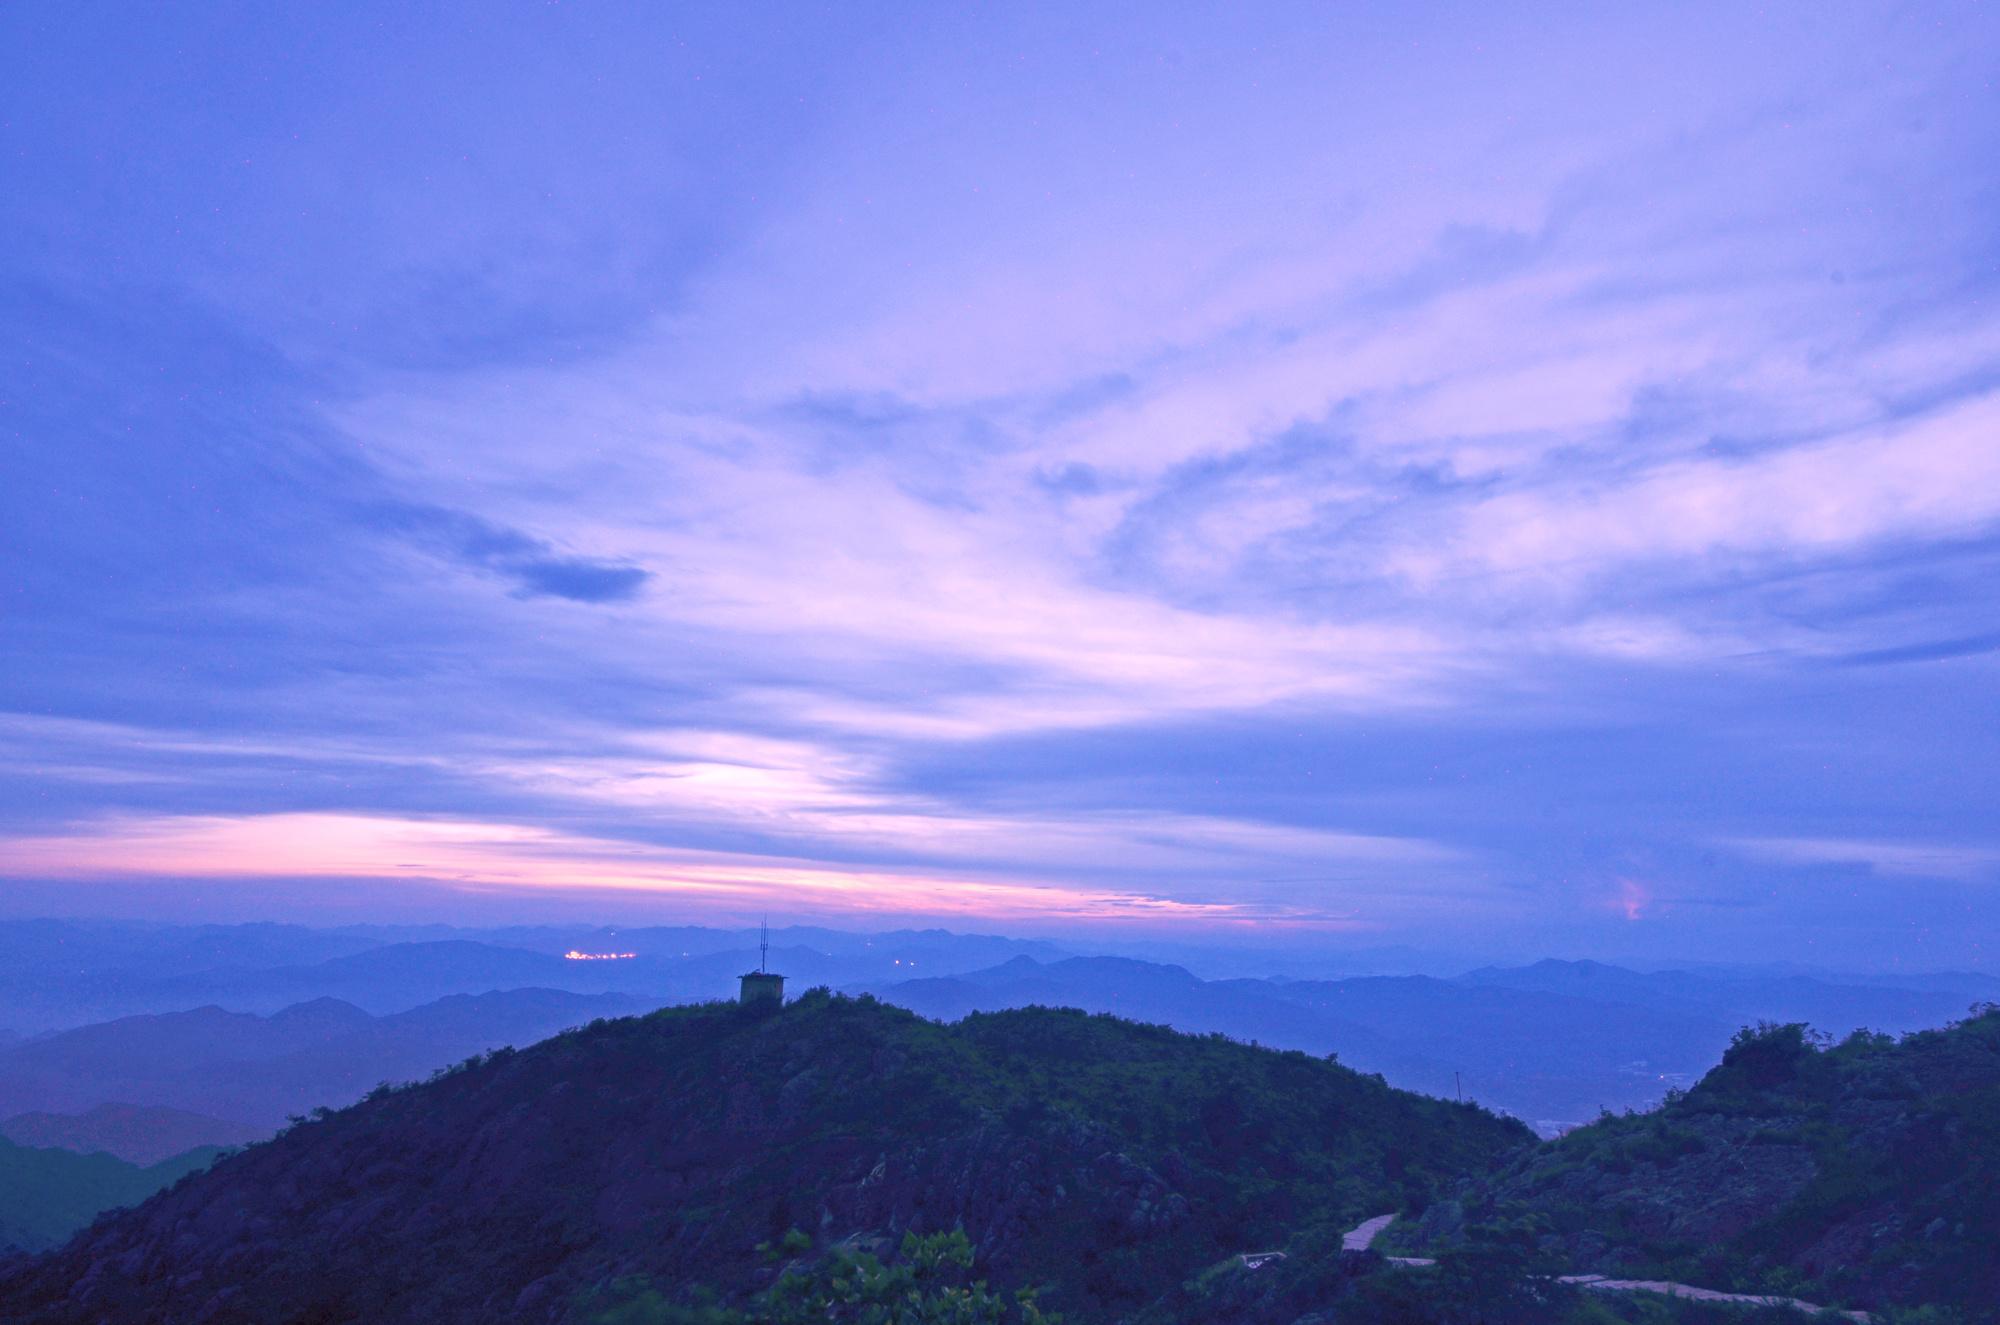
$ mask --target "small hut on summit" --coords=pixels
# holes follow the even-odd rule
[[[783,1004],[784,975],[768,972],[768,924],[760,925],[760,961],[758,970],[741,975],[739,1002],[743,1004],[766,1002]]]

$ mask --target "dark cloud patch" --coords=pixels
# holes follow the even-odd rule
[[[544,540],[465,512],[430,505],[395,503],[376,508],[378,522],[431,550],[512,582],[518,597],[552,597],[593,604],[629,601],[637,597],[651,578],[651,572],[630,563],[565,554]]]
[[[586,603],[602,603],[626,601],[636,598],[651,574],[640,567],[592,561],[579,558],[543,558],[515,563],[507,569],[519,580],[521,593],[530,596],[553,596]]]
[[[1847,654],[1836,660],[1841,666],[1875,666],[1943,661],[2000,652],[2000,631],[1976,636],[1920,642]]]

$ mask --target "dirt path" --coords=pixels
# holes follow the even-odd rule
[[[1376,1237],[1397,1217],[1393,1212],[1388,1214],[1377,1216],[1367,1220],[1343,1236],[1343,1251],[1368,1251]]]
[[[1792,1297],[1727,1293],[1674,1282],[1613,1279],[1600,1274],[1561,1276],[1558,1282],[1597,1292],[1647,1292],[1699,1301],[1738,1304],[1749,1306],[1787,1306],[1802,1312],[1816,1315],[1830,1309]],[[1343,1251],[1369,1251],[1374,1241],[1397,1218],[1393,1212],[1366,1220],[1343,1237]],[[1428,1266],[1436,1264],[1433,1259],[1417,1257],[1384,1257],[1389,1263],[1404,1266]],[[1862,1325],[1871,1325],[1875,1317],[1864,1311],[1843,1311],[1839,1314]]]
[[[1805,1313],[1816,1315],[1830,1309],[1794,1297],[1751,1295],[1727,1293],[1674,1282],[1613,1279],[1598,1275],[1563,1276],[1558,1282],[1576,1285],[1590,1291],[1616,1292],[1641,1291],[1694,1300],[1758,1306],[1788,1306]],[[1838,1314],[1865,1325],[1874,1320],[1870,1313],[1859,1311],[1843,1311]]]

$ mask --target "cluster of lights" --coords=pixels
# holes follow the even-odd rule
[[[573,949],[563,954],[566,959],[576,961],[620,960],[634,958],[638,955],[634,952],[599,953],[589,953]]]

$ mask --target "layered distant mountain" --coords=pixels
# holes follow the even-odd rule
[[[1599,963],[1550,961],[1448,977],[1408,975],[1323,979],[1201,979],[1183,967],[1129,958],[1070,956],[1046,943],[932,931],[867,934],[803,928],[779,930],[770,961],[796,991],[818,984],[869,992],[937,1018],[1038,1004],[1108,1011],[1188,1029],[1328,1054],[1410,1090],[1477,1099],[1554,1132],[1612,1110],[1648,1106],[1713,1066],[1736,1029],[1765,1020],[1801,1020],[1838,1035],[1859,1026],[1895,1033],[1946,1023],[1979,999],[2000,998],[2000,980],[1975,974],[1839,977],[1790,971],[1633,971]],[[180,927],[40,921],[0,922],[0,1018],[48,1034],[141,1015],[207,1016],[219,1045],[254,1034],[218,1010],[303,1024],[286,1010],[331,999],[374,1017],[399,1017],[451,997],[528,989],[633,999],[617,1011],[726,996],[757,959],[753,933],[692,927],[452,929],[439,926],[317,930],[275,925]],[[380,1075],[418,1075],[463,1054],[555,1028],[547,1021],[443,1038],[429,1051],[359,1053],[347,1073],[306,1062],[252,1068],[221,1097],[148,1078],[145,1096],[106,1094],[102,1078],[79,1078],[90,1088],[65,1091],[34,1069],[36,1041],[0,1043],[0,1109],[72,1112],[101,1103],[162,1104],[267,1127],[287,1112],[353,1099]],[[239,1046],[228,1051],[240,1062],[269,1065],[291,1051]],[[255,1119],[231,1111],[248,1095],[262,1111]]]
[[[0,1024],[34,1034],[140,1014],[185,1010],[211,1004],[240,1012],[273,1013],[298,1003],[331,996],[376,1014],[398,1013],[450,995],[535,987],[578,993],[623,993],[664,1001],[696,1001],[729,992],[737,975],[758,964],[757,933],[692,927],[451,929],[444,927],[357,927],[330,931],[283,925],[169,926],[66,921],[0,921]],[[1048,943],[934,931],[859,934],[812,928],[773,931],[772,967],[789,975],[797,988],[974,969],[1024,954],[1052,959],[1063,954]]]
[[[294,1114],[347,1104],[381,1083],[414,1080],[468,1056],[507,1045],[525,1046],[571,1026],[650,1009],[658,1001],[622,995],[581,995],[540,988],[477,995],[455,995],[409,1011],[378,1018],[348,1003],[324,997],[266,1017],[209,1007],[183,1012],[134,1017],[72,1030],[0,1049],[0,1117],[26,1113],[77,1113],[106,1104],[163,1106],[223,1119],[266,1133]]]
[[[2000,999],[2000,979],[1969,973],[1939,973],[1899,978],[1851,976],[1840,979],[1793,974],[1677,970],[1643,973],[1597,962],[1545,960],[1522,968],[1484,968],[1462,977],[1462,983],[1555,994],[1599,1002],[1617,1002],[1719,1019],[1738,1026],[1763,1021],[1800,1022],[1837,1036],[1862,1028],[1897,1034],[1935,1027],[1963,1015],[1973,1003]]]
[[[1120,958],[1078,958],[1049,962],[1022,957],[982,971],[867,986],[885,1000],[946,1021],[973,1011],[1040,1005],[1076,1007],[1316,1053],[1337,1053],[1345,1064],[1382,1074],[1396,1086],[1444,1096],[1462,1094],[1555,1130],[1613,1110],[1650,1107],[1672,1088],[1689,1084],[1716,1062],[1738,1028],[1764,1020],[1802,1020],[1838,1033],[1864,1026],[1893,1033],[1938,1025],[1963,1014],[1972,998],[2000,983],[1978,976],[1946,978],[1929,990],[1835,983],[1803,977],[1634,972],[1595,963],[1544,962],[1525,968],[1484,970],[1451,980],[1417,976],[1331,980],[1201,980],[1183,968]]]
[[[779,1011],[713,1004],[595,1025],[300,1125],[128,1213],[109,1217],[56,1255],[0,1272],[0,1317],[21,1321],[553,1321],[579,1318],[592,1295],[646,1291],[666,1301],[738,1300],[770,1284],[784,1258],[835,1244],[892,1246],[904,1231],[965,1229],[994,1283],[1049,1285],[1048,1304],[1091,1322],[1130,1314],[1217,1260],[1427,1197],[1531,1140],[1526,1130],[1473,1108],[1401,1093],[1327,1061],[1069,1012],[1015,1011],[940,1026],[875,1002],[813,994]]]
[[[141,1166],[152,1165],[195,1149],[235,1147],[266,1138],[273,1130],[179,1109],[106,1102],[79,1114],[28,1112],[0,1121],[0,1136],[22,1147],[63,1149],[81,1153],[105,1153]]]
[[[41,1251],[65,1241],[105,1210],[133,1205],[211,1162],[218,1152],[212,1149],[197,1150],[146,1168],[103,1154],[78,1154],[65,1149],[24,1147],[0,1138],[0,1253]]]

